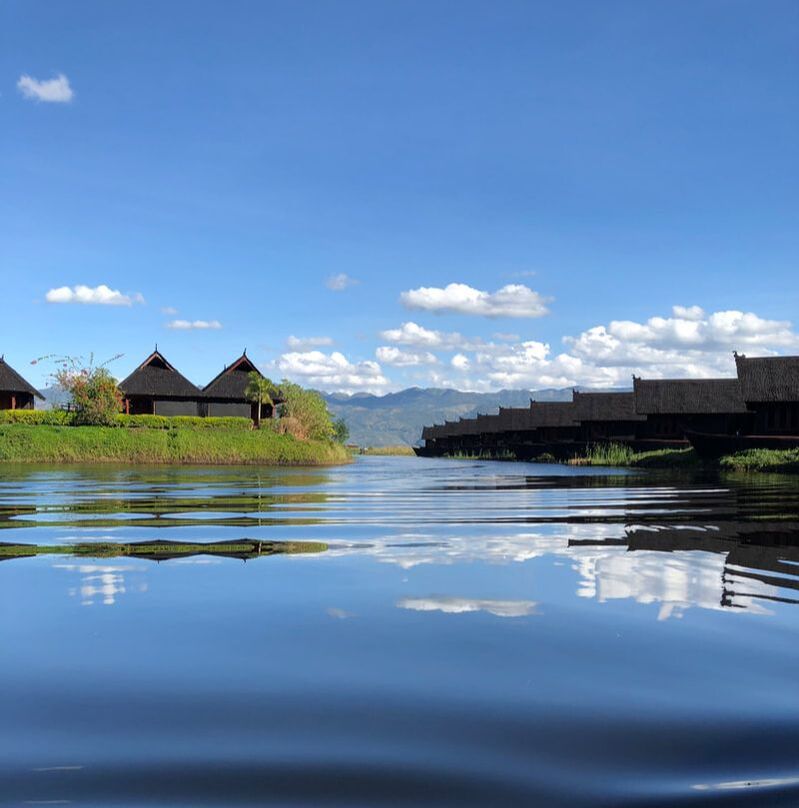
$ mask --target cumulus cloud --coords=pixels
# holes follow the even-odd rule
[[[575,337],[563,338],[567,351],[555,354],[548,343],[532,340],[508,344],[489,343],[468,355],[462,353],[452,359],[452,366],[470,376],[459,380],[459,386],[467,385],[473,390],[492,390],[504,387],[523,388],[569,387],[577,385],[600,387],[630,386],[633,373],[651,378],[731,376],[735,373],[732,350],[764,355],[799,349],[799,337],[789,322],[765,319],[755,314],[735,310],[709,313],[696,306],[684,307],[675,306],[668,317],[655,316],[643,322],[621,320],[591,327]]]
[[[276,362],[277,369],[290,379],[296,379],[307,385],[328,391],[357,392],[382,392],[389,384],[389,380],[383,375],[381,367],[377,362],[370,360],[352,363],[342,353],[335,351],[329,354],[316,350],[302,352],[298,351],[285,353]]]
[[[47,80],[38,80],[26,74],[22,74],[17,83],[17,88],[25,98],[42,102],[57,103],[68,103],[73,99],[74,93],[66,76],[62,74]]]
[[[140,293],[124,294],[117,290],[112,289],[104,284],[93,287],[84,285],[66,286],[51,289],[45,294],[45,299],[48,303],[59,304],[77,304],[123,306],[131,306],[135,303],[142,304],[146,301]]]
[[[304,337],[298,337],[291,334],[286,341],[287,346],[294,350],[303,351],[319,347],[329,346],[333,344],[333,340],[330,336]]]
[[[548,314],[547,303],[551,301],[523,284],[509,284],[493,293],[482,291],[461,283],[452,283],[444,288],[424,287],[403,292],[400,299],[406,308],[423,310],[439,313],[449,312],[487,317],[534,318]]]
[[[170,306],[166,306],[161,308],[161,313],[167,316],[174,316],[178,314],[178,310],[175,308]]]
[[[457,597],[429,597],[427,598],[403,598],[397,602],[397,608],[419,611],[438,611],[447,614],[463,614],[483,611],[498,617],[507,618],[514,618],[532,615],[536,613],[537,602],[525,600],[506,600],[480,599]]]
[[[436,330],[428,329],[414,322],[410,321],[403,323],[399,328],[383,330],[380,334],[381,338],[388,342],[400,345],[445,350],[473,350],[486,345],[481,338],[468,338],[457,332],[444,332]]]
[[[166,327],[175,330],[218,330],[222,328],[222,324],[217,320],[205,321],[207,320],[195,320],[191,321],[182,319],[178,319],[168,322]]]
[[[405,351],[393,346],[382,346],[377,348],[376,353],[376,358],[382,363],[398,367],[403,367],[438,364],[438,360],[436,356],[430,352],[419,352]]]
[[[339,273],[329,277],[326,282],[327,288],[333,291],[343,291],[352,286],[356,285],[360,282],[345,273]]]

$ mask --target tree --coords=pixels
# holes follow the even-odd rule
[[[349,428],[344,418],[340,417],[333,422],[334,439],[339,443],[346,444],[349,438],[350,434]]]
[[[75,425],[99,425],[110,426],[115,424],[117,415],[121,412],[123,398],[113,377],[103,364],[95,367],[93,354],[87,363],[80,357],[62,357],[57,360],[60,366],[54,377],[59,386],[68,392],[75,410],[74,421]]]
[[[248,375],[248,381],[245,390],[245,396],[247,400],[257,405],[255,423],[256,428],[260,428],[261,422],[261,411],[263,403],[274,407],[273,396],[275,392],[275,387],[273,382],[256,371],[251,371]]]
[[[296,384],[283,380],[280,385],[281,394],[284,400],[279,409],[283,431],[287,431],[301,439],[322,440],[330,440],[334,435],[333,423],[325,401],[318,393],[304,389]]]

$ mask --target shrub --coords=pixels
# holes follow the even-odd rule
[[[325,401],[318,393],[306,390],[295,384],[285,380],[279,385],[285,402],[279,406],[279,413],[282,421],[287,421],[281,427],[281,431],[291,434],[300,439],[321,440],[330,440],[334,434],[334,427]]]
[[[122,397],[114,379],[105,367],[79,367],[73,365],[64,367],[55,375],[59,385],[69,392],[75,409],[73,424],[79,425],[108,426],[113,425],[122,405]]]

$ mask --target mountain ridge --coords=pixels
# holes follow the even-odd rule
[[[571,401],[572,388],[549,388],[536,390],[508,389],[487,393],[466,392],[448,388],[428,388],[412,387],[385,395],[363,394],[321,393],[334,417],[344,419],[350,431],[350,441],[360,446],[412,445],[419,441],[423,426],[461,418],[496,412],[499,407],[527,407],[531,399],[542,401]]]

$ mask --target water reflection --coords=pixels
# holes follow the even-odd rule
[[[69,587],[68,594],[72,597],[78,597],[82,606],[91,606],[97,603],[108,606],[112,606],[117,602],[118,596],[132,590],[139,593],[144,593],[148,590],[146,581],[141,581],[132,586],[126,582],[125,573],[142,573],[142,568],[128,565],[75,564],[69,563],[53,564],[53,568],[79,574],[81,581],[80,585]]]
[[[0,687],[4,695],[0,739],[0,806],[25,804],[232,805],[737,805],[799,804],[799,703],[796,692],[799,567],[799,492],[794,479],[613,473],[518,464],[365,458],[347,468],[319,470],[197,469],[0,469],[0,561],[0,610]]]
[[[398,608],[425,612],[436,611],[448,614],[460,614],[476,612],[484,612],[498,617],[511,618],[528,616],[534,614],[538,604],[532,601],[520,600],[505,600],[452,597],[403,598],[397,602]]]

